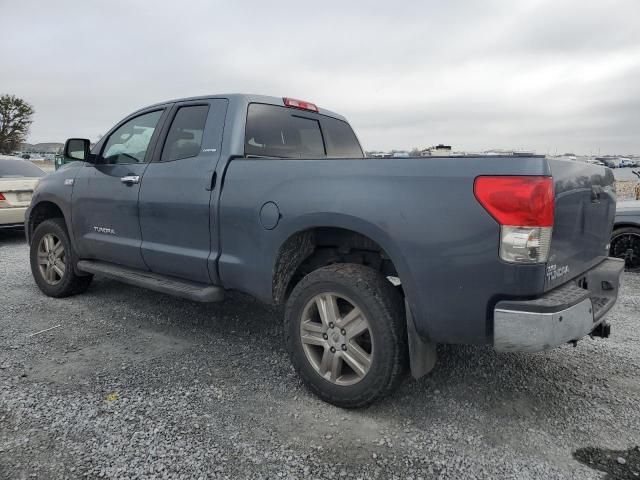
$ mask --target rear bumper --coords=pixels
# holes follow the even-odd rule
[[[624,260],[608,258],[578,278],[555,289],[536,299],[523,301],[510,300],[498,302],[494,310],[494,348],[499,351],[535,352],[549,349],[574,340],[578,340],[592,332],[603,320],[604,316],[616,302],[618,295],[620,278],[624,268]]]
[[[0,208],[0,228],[9,228],[20,227],[24,226],[25,216],[28,207],[15,207],[11,208]]]

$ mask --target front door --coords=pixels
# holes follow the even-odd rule
[[[179,103],[174,106],[155,150],[154,156],[145,173],[140,192],[140,224],[142,235],[142,256],[147,266],[154,272],[204,283],[216,283],[215,267],[209,260],[213,247],[217,242],[215,210],[211,208],[212,193],[220,186],[216,184],[215,169],[219,158],[227,106],[227,99],[210,99],[201,101]]]
[[[138,209],[138,200],[140,185],[147,163],[152,153],[152,147],[158,135],[164,110],[161,108],[139,114],[122,122],[106,139],[98,144],[98,154],[95,164],[86,164],[79,172],[74,181],[72,208],[72,222],[80,258],[101,260],[135,268],[146,269],[140,252],[141,238]]]

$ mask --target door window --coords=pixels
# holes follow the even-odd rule
[[[162,114],[161,110],[141,115],[130,120],[119,127],[108,139],[103,150],[102,163],[111,164],[120,164],[143,163],[145,159],[150,142],[159,120]]]
[[[196,106],[187,106],[179,108],[172,123],[166,139],[161,158],[161,162],[178,160],[197,156],[200,152],[204,130],[209,108],[207,105],[198,105]]]

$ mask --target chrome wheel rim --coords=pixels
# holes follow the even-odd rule
[[[624,259],[626,269],[634,271],[640,269],[640,234],[634,233],[623,233],[614,237],[611,242],[610,252],[611,256]]]
[[[331,383],[344,386],[358,383],[366,376],[370,369],[374,353],[374,345],[370,324],[361,309],[351,299],[336,293],[323,293],[313,297],[304,308],[300,323],[300,337],[305,355],[310,364],[319,375]]]
[[[50,285],[57,285],[62,279],[66,270],[66,257],[63,243],[56,235],[49,233],[43,236],[38,246],[37,255],[38,268],[43,279]]]

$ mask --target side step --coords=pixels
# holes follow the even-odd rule
[[[133,269],[106,262],[87,260],[82,260],[77,263],[78,270],[94,274],[100,274],[121,281],[121,282],[167,294],[172,295],[199,302],[217,302],[224,300],[224,291],[221,287],[217,286],[192,282],[151,272]]]

